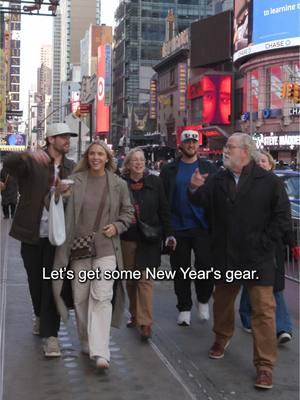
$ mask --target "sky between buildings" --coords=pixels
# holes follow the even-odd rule
[[[26,16],[22,14],[21,46],[21,109],[23,109],[23,116],[25,121],[28,113],[28,92],[31,90],[36,91],[37,71],[40,61],[40,50],[42,45],[52,44],[52,29],[53,17]],[[114,26],[114,13],[120,0],[102,0],[101,19],[101,23]]]

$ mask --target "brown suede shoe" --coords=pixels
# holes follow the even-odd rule
[[[220,359],[224,357],[224,353],[230,342],[229,339],[225,345],[222,345],[217,342],[215,342],[209,351],[209,358],[214,359]]]
[[[270,389],[273,387],[272,380],[272,372],[267,370],[263,370],[259,369],[257,372],[257,374],[255,384],[254,386],[257,388],[266,389]]]
[[[151,336],[152,332],[151,334],[151,327],[146,325],[142,325],[144,326],[141,326],[141,339],[144,340],[148,340]]]

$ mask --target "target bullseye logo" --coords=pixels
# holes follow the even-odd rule
[[[97,91],[98,101],[102,101],[104,97],[105,92],[104,88],[105,90],[105,83],[104,78],[100,76],[98,79],[98,86]]]

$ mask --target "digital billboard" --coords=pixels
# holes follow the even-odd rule
[[[232,37],[231,33],[232,29],[232,11],[227,11],[217,15],[202,19],[191,24],[191,49],[190,53],[191,59],[191,66],[192,68],[211,65],[231,59],[232,53]]]
[[[231,75],[206,75],[201,79],[203,103],[202,104],[202,119],[203,123],[208,124],[214,124],[227,125],[231,124],[231,93],[232,79]]]
[[[108,74],[107,68],[111,69],[110,68],[110,63],[108,66],[106,59],[107,52],[106,49],[106,45],[102,45],[98,47],[97,79],[97,95],[96,118],[96,127],[97,133],[108,133],[110,124],[110,107],[106,104],[107,92],[106,84],[110,84],[109,79],[107,83],[106,81]]]
[[[234,13],[234,30],[233,47],[234,49],[233,60],[236,61],[241,58],[255,53],[296,46],[300,46],[300,4],[298,0],[235,0]]]

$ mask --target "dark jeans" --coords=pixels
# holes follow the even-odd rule
[[[12,203],[8,203],[10,204],[2,205],[2,206],[4,217],[5,218],[9,218],[9,217],[13,218],[14,216],[16,205],[17,204]]]
[[[209,237],[206,231],[205,231],[198,236],[184,237],[175,235],[177,242],[176,250],[170,254],[170,261],[172,269],[176,271],[174,282],[174,287],[178,302],[177,307],[179,311],[190,311],[192,307],[191,280],[190,278],[184,279],[184,274],[181,272],[180,267],[186,269],[191,266],[191,252],[193,249],[195,256],[195,260],[194,267],[196,271],[201,270],[205,270],[210,268],[210,252]],[[207,303],[211,296],[214,285],[213,279],[203,280],[205,279],[195,279],[194,282],[196,291],[197,299],[200,303]]]
[[[281,332],[286,332],[292,334],[292,322],[291,317],[289,312],[284,298],[283,291],[278,291],[274,293],[276,304],[276,332],[278,336]],[[239,311],[240,317],[243,327],[248,328],[246,329],[251,329],[251,317],[252,311],[248,292],[246,288],[244,287],[241,295]]]
[[[21,242],[21,254],[27,274],[30,293],[35,315],[40,318],[40,336],[45,337],[56,336],[59,329],[60,322],[60,318],[57,311],[53,296],[51,280],[43,279],[43,267],[45,272],[45,276],[49,276],[53,265],[55,251],[55,247],[51,245],[47,238],[42,238],[38,245],[32,245]]]

